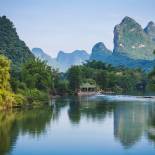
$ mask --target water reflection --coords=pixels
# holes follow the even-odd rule
[[[32,136],[38,136],[46,132],[46,126],[50,121],[52,117],[52,113],[50,109],[48,108],[44,108],[42,109],[34,109],[22,111],[3,112],[0,113],[0,154],[3,155],[7,154],[11,152],[12,148],[15,144],[19,134],[25,134],[27,133]]]
[[[81,118],[82,120],[84,116],[85,117],[88,119],[91,119],[95,121],[95,120],[100,121],[101,121],[105,118],[107,114],[110,114],[115,106],[114,104],[110,104],[106,103],[103,104],[102,102],[88,101],[87,98],[72,98],[72,100],[70,100],[69,105],[69,109],[68,111],[69,117],[72,123],[79,123]]]
[[[117,140],[126,148],[130,148],[140,140],[143,135],[144,137],[146,133],[148,137],[148,140],[155,141],[155,103],[135,102],[116,102],[118,103],[112,102],[107,102],[102,100],[90,101],[92,100],[87,100],[87,98],[72,98],[67,100],[68,103],[65,105],[69,105],[68,114],[69,120],[70,118],[71,123],[75,124],[79,124],[81,119],[85,117],[92,120],[93,121],[101,121],[101,123],[106,119],[107,115],[113,115],[114,125],[114,135],[116,139]],[[59,105],[61,104],[56,104]]]
[[[16,146],[16,142],[19,135],[23,135],[27,134],[33,137],[38,137],[42,135],[42,134],[46,134],[48,129],[48,125],[52,124],[53,122],[57,122],[64,117],[64,113],[62,111],[66,112],[69,119],[70,124],[74,125],[78,125],[80,127],[81,120],[91,121],[95,127],[96,123],[102,124],[109,117],[113,119],[113,135],[117,143],[121,143],[124,148],[130,148],[140,141],[143,136],[149,141],[153,142],[155,145],[155,103],[123,102],[118,103],[112,102],[108,102],[101,100],[92,101],[85,98],[71,97],[73,98],[59,98],[52,101],[52,107],[45,107],[37,109],[22,110],[18,111],[6,112],[0,112],[0,155],[10,154],[14,146]],[[54,132],[49,134],[55,134]],[[109,127],[106,128],[109,130]],[[87,130],[87,124],[86,127]]]
[[[140,103],[121,103],[123,104],[118,104],[114,110],[114,134],[117,140],[118,139],[126,149],[127,148],[128,148],[135,144],[141,137],[142,136],[144,131],[147,130],[148,124],[149,114],[148,107],[146,104]]]
[[[153,104],[149,106],[149,116],[148,125],[148,129],[147,136],[148,134],[148,139],[155,144],[155,104],[154,106]]]

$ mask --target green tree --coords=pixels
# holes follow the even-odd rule
[[[48,92],[51,88],[52,90],[52,83],[53,85],[52,76],[52,72],[51,67],[47,65],[45,61],[41,61],[40,59],[37,59],[33,60],[33,59],[29,61],[23,65],[21,73],[22,81],[23,82],[25,83],[27,87],[31,89],[33,88],[37,88],[39,90],[48,90]]]
[[[10,61],[5,57],[1,55],[0,56],[0,107],[2,108],[6,108],[13,107],[11,106],[15,103],[14,96],[14,95],[11,90],[10,83]]]
[[[155,91],[155,68],[148,74],[149,84],[149,88],[153,91]]]
[[[69,90],[68,85],[68,81],[66,80],[59,80],[58,84],[57,85],[57,94],[62,95],[66,95],[67,94]]]
[[[98,84],[100,88],[103,89],[107,87],[107,80],[108,82],[107,76],[107,72],[104,70],[97,70],[95,74],[95,80],[97,84],[97,86]]]
[[[47,65],[45,61],[41,61],[41,60],[37,58],[38,59],[32,59],[23,64],[21,69],[20,72],[15,74],[15,71],[14,73],[14,77],[12,80],[12,86],[14,90],[18,93],[22,94],[26,99],[28,104],[38,104],[48,102],[50,97],[52,93],[53,85],[53,73],[51,67]],[[18,78],[15,76],[18,75]]]
[[[69,86],[71,90],[72,91],[76,93],[77,93],[81,83],[82,78],[81,80],[81,70],[80,66],[73,66],[68,70],[68,74]]]

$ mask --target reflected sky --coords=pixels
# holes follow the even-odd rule
[[[146,154],[153,155],[155,152],[155,103],[131,102],[107,102],[103,100],[88,100],[88,98],[81,98],[74,97],[70,98],[60,98],[52,101],[55,105],[52,107],[44,107],[37,109],[29,109],[29,110],[0,113],[0,154],[3,155],[7,154],[10,155],[25,155],[30,154],[43,155],[50,155],[52,154],[57,155],[72,154],[83,155],[87,154],[91,155],[100,154],[111,154],[109,155],[118,154]]]

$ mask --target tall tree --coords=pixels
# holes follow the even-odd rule
[[[14,102],[14,95],[11,90],[10,83],[10,61],[5,57],[1,55],[0,56],[0,107],[3,108],[1,107],[6,108],[11,107]]]
[[[80,86],[81,80],[81,70],[80,66],[75,66],[71,67],[68,71],[68,75],[69,85],[70,89],[76,93],[77,93]]]
[[[31,89],[36,88],[39,90],[47,90],[52,89],[53,81],[52,79],[53,75],[52,77],[52,72],[51,67],[47,65],[45,61],[41,61],[41,60],[37,58],[38,59],[28,61],[28,62],[24,64],[21,72],[22,76],[22,82],[24,82],[27,86],[27,87]]]

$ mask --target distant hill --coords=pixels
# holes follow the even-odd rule
[[[73,65],[80,65],[87,60],[89,60],[89,55],[86,51],[82,50],[75,50],[77,51],[73,51],[72,53],[66,53],[62,51],[59,52],[56,59],[59,64],[60,68],[61,71],[65,71],[70,67]]]
[[[90,60],[104,61],[108,60],[111,55],[112,55],[112,51],[111,51],[108,49],[106,47],[103,42],[98,42],[100,43],[95,44],[93,48],[92,49],[92,53],[90,57]]]
[[[67,71],[67,69],[73,65],[79,65],[86,61],[87,60],[89,60],[89,55],[86,51],[82,50],[78,50],[74,51],[71,53],[66,53],[62,51],[59,52],[56,58],[53,58],[44,52],[42,49],[38,48],[34,48],[33,47],[32,52],[35,56],[36,57],[41,58],[39,59],[44,60],[48,62],[48,64],[54,68],[58,68],[59,70],[63,72]]]
[[[59,65],[56,59],[54,58],[53,58],[47,54],[40,48],[34,48],[33,47],[32,52],[35,56],[36,57],[41,59],[42,60],[47,61],[48,64],[54,68],[59,68]]]
[[[16,29],[13,24],[6,16],[2,16],[1,18],[0,16],[0,54],[4,54],[6,56],[10,59],[11,59],[14,65],[17,65],[25,62],[29,59],[35,58],[34,57],[34,56],[24,42],[19,37],[16,31]]]

